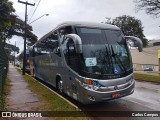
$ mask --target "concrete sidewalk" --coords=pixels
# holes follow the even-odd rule
[[[36,108],[41,105],[38,95],[34,93],[30,90],[28,89],[28,85],[26,81],[24,80],[22,75],[18,73],[18,72],[14,67],[14,66],[10,64],[9,71],[9,75],[8,73],[9,79],[10,80],[11,80],[10,86],[11,85],[9,94],[7,98],[7,109],[10,111],[32,111],[37,110]]]

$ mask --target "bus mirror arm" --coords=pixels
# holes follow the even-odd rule
[[[135,46],[138,47],[138,51],[141,52],[143,51],[143,44],[141,40],[137,37],[131,36],[126,36],[124,37],[128,40],[132,40],[130,41],[134,42]]]
[[[76,53],[82,53],[82,43],[81,39],[78,35],[74,34],[67,34],[69,35],[64,36],[73,40],[75,45]]]

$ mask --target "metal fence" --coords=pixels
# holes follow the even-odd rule
[[[5,51],[4,46],[5,45],[0,44],[0,110],[3,110],[4,106],[3,107],[4,103],[3,105],[4,101],[4,91],[5,81],[7,76],[8,68],[8,58]]]

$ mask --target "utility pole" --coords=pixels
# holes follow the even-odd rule
[[[14,55],[14,67],[15,65],[15,56],[16,46],[16,42],[15,40],[15,44]]]
[[[25,26],[24,24],[25,29],[24,42],[24,47],[23,60],[23,70],[22,75],[25,75],[25,71],[26,61],[26,37],[27,37],[26,33],[27,27],[26,29],[27,19],[27,5],[29,5],[34,6],[35,4],[28,3],[28,1],[25,2],[18,0],[19,3],[25,4]]]

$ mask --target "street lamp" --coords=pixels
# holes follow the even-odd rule
[[[29,23],[30,24],[31,24],[44,16],[48,16],[50,14],[45,14],[41,16]]]

